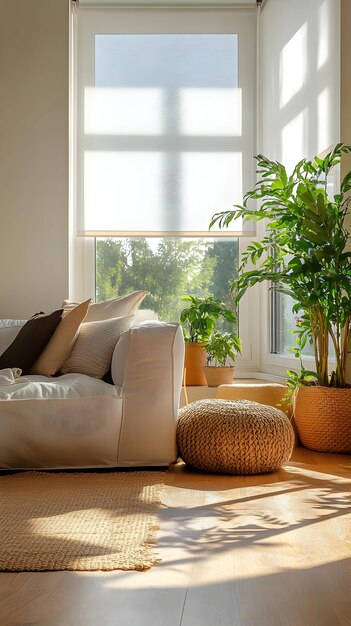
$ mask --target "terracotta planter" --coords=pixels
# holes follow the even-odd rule
[[[298,390],[295,411],[295,421],[299,436],[303,445],[311,450],[336,453],[351,453],[351,389],[339,389],[315,386],[301,386]]]
[[[206,386],[207,384],[206,378],[203,369],[206,363],[206,352],[202,349],[206,344],[205,342],[201,343],[185,342],[185,362],[184,366],[186,371],[185,380],[185,384],[188,386]]]
[[[233,381],[234,370],[235,370],[234,366],[222,367],[218,366],[205,366],[204,371],[208,387],[217,387],[223,384],[231,384]]]

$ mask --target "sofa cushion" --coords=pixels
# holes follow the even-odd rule
[[[40,374],[46,376],[51,376],[58,372],[65,361],[69,358],[76,340],[77,340],[81,324],[87,314],[91,298],[71,310],[63,317],[51,338],[41,354],[32,367],[30,373],[33,374]]]
[[[27,321],[17,334],[12,342],[0,357],[0,369],[11,368],[16,367],[21,369],[24,374],[28,372],[36,360],[47,344],[60,322],[64,309],[60,309],[50,314],[39,314]]]
[[[9,400],[52,400],[75,399],[86,397],[95,397],[107,395],[117,395],[117,391],[114,386],[92,377],[80,374],[70,374],[54,377],[49,377],[31,374],[18,380],[18,384],[4,385],[0,385],[0,401]]]
[[[85,321],[86,322],[100,321],[102,320],[125,316],[133,314],[138,308],[142,301],[150,292],[144,291],[136,291],[117,298],[97,303],[91,303]],[[65,300],[62,306],[66,312],[79,304],[68,300]]]
[[[52,378],[28,375],[22,385],[13,384],[6,388],[0,387],[1,408],[0,431],[0,468],[35,469],[117,466],[118,443],[121,425],[123,402],[117,395],[116,388],[100,380],[78,374],[70,374],[64,376]],[[7,392],[8,402],[4,396]]]
[[[108,371],[111,365],[112,355],[115,347],[122,333],[129,329],[133,320],[133,315],[91,322],[86,322],[81,325],[80,332],[71,354],[67,361],[62,365],[61,372],[64,374],[72,372],[76,372],[97,378],[102,378]]]

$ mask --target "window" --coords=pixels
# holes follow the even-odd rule
[[[151,238],[97,238],[96,243],[96,301],[105,300],[117,295],[142,288],[150,292],[141,305],[141,309],[152,309],[160,319],[166,321],[178,321],[180,311],[186,305],[181,299],[184,294],[193,294],[199,296],[211,296],[225,301],[228,306],[235,308],[234,296],[230,292],[230,283],[237,271],[239,252],[238,239],[214,240],[209,239]]]
[[[239,237],[255,235],[239,221],[228,231],[208,230],[210,220],[214,213],[226,210],[242,201],[243,189],[252,187],[254,180],[255,126],[256,50],[256,13],[254,9],[164,8],[95,9],[82,4],[77,13],[76,45],[77,65],[76,71],[77,183],[75,224],[77,235],[95,240],[93,265],[91,250],[76,263],[78,275],[83,264],[90,295],[102,300],[132,289],[148,289],[151,293],[142,306],[155,310],[161,319],[176,319],[184,305],[179,297],[187,292],[231,299],[227,289],[237,270],[239,254]]]
[[[288,295],[277,293],[273,288],[271,291],[271,353],[284,356],[292,356],[291,347],[296,346],[294,330],[295,331],[297,327],[298,313],[293,313],[294,300]],[[302,353],[304,357],[314,357],[313,345],[307,342]],[[330,339],[329,346],[329,352],[331,360],[335,357],[334,346]]]
[[[291,297],[277,292],[272,287],[271,294],[271,352],[274,354],[291,355],[291,351],[290,348],[295,345],[295,342],[293,332],[296,329],[297,315],[293,313],[292,309],[294,302]]]
[[[77,70],[77,173],[78,183],[77,206],[77,231],[82,236],[209,236],[208,227],[212,215],[242,201],[243,189],[252,185],[254,169],[253,159],[255,130],[255,12],[249,11],[242,15],[234,10],[223,11],[195,10],[99,10],[83,7],[78,11]],[[233,232],[220,231],[218,237],[242,235],[245,227],[238,221]]]
[[[90,145],[84,155],[84,229],[89,232],[106,231],[110,232],[181,233],[206,232],[215,207],[227,208],[242,199],[242,152],[236,148],[236,138],[241,136],[241,94],[238,85],[238,35],[176,34],[105,34],[95,36],[94,88],[85,90],[85,134]]]

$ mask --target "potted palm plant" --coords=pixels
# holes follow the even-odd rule
[[[243,254],[239,278],[235,283],[239,299],[250,286],[268,280],[278,292],[291,296],[294,301],[294,310],[298,315],[296,356],[300,357],[307,340],[313,345],[315,370],[307,370],[302,366],[299,374],[290,370],[288,384],[293,392],[297,390],[295,418],[301,441],[305,446],[318,451],[351,452],[351,389],[346,380],[346,366],[351,334],[351,268],[350,233],[347,223],[350,203],[351,171],[343,178],[338,193],[331,195],[331,175],[345,153],[351,153],[351,147],[339,144],[323,158],[302,159],[289,176],[282,164],[260,155],[256,156],[259,179],[254,189],[246,194],[242,206],[237,206],[231,211],[214,215],[210,226],[217,222],[224,228],[235,218],[266,220],[266,234],[261,241],[251,243]],[[328,368],[331,345],[334,353],[335,367],[331,373]],[[249,260],[255,268],[249,271],[246,266]]]
[[[205,376],[209,387],[216,387],[222,384],[227,384],[232,382],[235,368],[234,364],[237,353],[241,353],[241,342],[238,336],[235,332],[229,333],[223,333],[215,329],[209,341],[204,347],[207,357],[206,364],[204,368]]]
[[[186,385],[206,385],[207,383],[203,368],[206,363],[206,354],[203,349],[209,341],[213,332],[214,332],[217,320],[223,319],[230,323],[236,324],[236,317],[235,313],[219,300],[211,297],[197,297],[193,295],[186,295],[181,299],[190,304],[180,312],[180,321],[183,327],[185,342],[185,359],[186,381]]]

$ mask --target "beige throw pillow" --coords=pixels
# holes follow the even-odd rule
[[[83,323],[81,326],[79,336],[75,344],[70,357],[62,366],[61,371],[63,374],[72,373],[79,373],[98,378],[102,378],[110,369],[113,352],[116,345],[122,333],[130,329],[133,319],[133,315],[103,320]]]
[[[38,374],[46,376],[51,376],[60,370],[61,366],[68,358],[78,337],[80,326],[88,311],[91,300],[89,299],[71,310],[63,317],[51,338],[41,354],[35,362],[30,371],[31,374]]]
[[[150,292],[145,291],[135,291],[124,296],[98,303],[91,303],[85,322],[90,322],[114,318],[133,314],[138,308],[142,301]],[[62,306],[67,312],[77,305],[77,303],[65,300]]]

